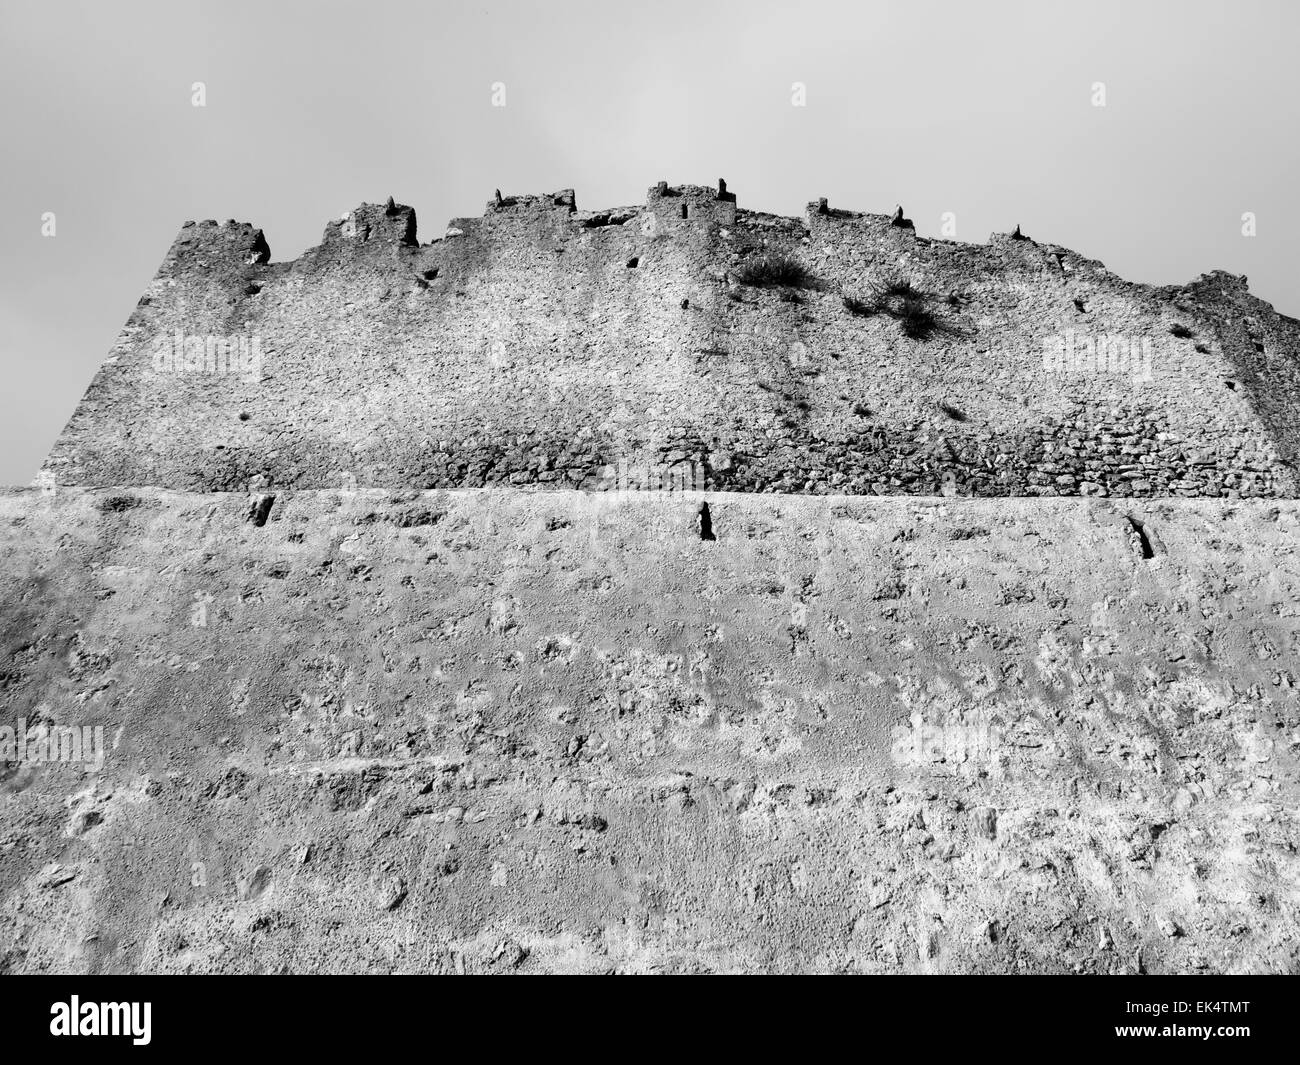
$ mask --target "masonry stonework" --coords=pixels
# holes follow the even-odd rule
[[[1220,271],[1175,288],[1132,285],[1078,254],[1013,231],[979,246],[922,238],[902,211],[863,215],[816,198],[800,220],[741,210],[726,186],[657,183],[640,206],[580,211],[573,193],[501,195],[423,244],[410,206],[366,204],[329,223],[319,246],[281,264],[252,225],[186,224],[32,486],[0,494],[0,795],[0,973],[443,972],[1283,973],[1300,967],[1300,499],[1300,328]],[[31,759],[4,746],[30,726],[104,731],[103,759]]]
[[[328,225],[321,243],[292,262],[273,263],[262,231],[245,224],[187,223],[47,460],[44,475],[62,485],[133,484],[201,491],[265,488],[534,486],[601,490],[616,487],[618,463],[667,472],[666,483],[703,481],[714,491],[874,495],[1296,497],[1300,432],[1300,325],[1248,293],[1245,279],[1214,271],[1186,285],[1155,288],[1125,281],[1071,250],[1010,233],[977,245],[920,237],[905,218],[848,211],[815,200],[800,220],[739,209],[727,187],[659,184],[649,188],[644,206],[580,212],[572,189],[544,196],[494,196],[481,217],[453,219],[443,236],[420,244],[414,209],[398,204],[364,205]],[[157,345],[176,333],[260,340],[256,375],[155,370]],[[909,338],[890,315],[853,313],[849,303],[900,281],[922,295],[933,326],[924,338]],[[744,284],[746,265],[775,254],[804,266],[809,284],[771,287]]]

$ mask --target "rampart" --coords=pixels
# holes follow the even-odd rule
[[[206,491],[288,488],[538,486],[600,490],[615,487],[620,462],[671,485],[701,477],[708,490],[859,495],[1295,497],[1300,441],[1300,324],[1247,293],[1246,279],[1215,271],[1183,286],[1155,288],[1127,282],[1074,251],[1011,233],[978,245],[920,237],[905,217],[848,212],[815,200],[801,220],[742,210],[726,187],[653,185],[643,206],[580,212],[571,189],[545,196],[493,196],[482,216],[453,219],[442,237],[420,244],[414,209],[393,203],[362,206],[327,226],[321,244],[291,262],[273,263],[262,231],[244,223],[186,223],[50,455],[42,476],[60,485],[131,484]],[[795,266],[794,280],[764,276],[763,262]]]

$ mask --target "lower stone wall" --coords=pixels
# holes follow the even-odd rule
[[[0,494],[0,729],[103,728],[99,760],[65,745],[52,762],[10,757],[0,766],[0,969],[10,972],[500,971],[1294,972],[1300,964],[1300,827],[1296,823],[1300,630],[1300,505],[1287,502],[885,499],[507,491],[219,494],[61,490]]]

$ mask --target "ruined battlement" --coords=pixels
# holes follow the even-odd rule
[[[188,221],[182,227],[164,261],[163,269],[173,272],[199,272],[216,267],[261,266],[270,262],[271,252],[262,231],[248,223],[237,223],[232,219],[220,224],[212,219],[200,222]]]
[[[1244,279],[1213,271],[1183,286],[1154,287],[1122,281],[1096,260],[1011,230],[978,245],[920,237],[902,209],[866,214],[815,198],[798,219],[742,209],[726,184],[679,185],[656,182],[640,206],[580,211],[572,188],[542,195],[493,194],[481,215],[453,218],[441,235],[421,243],[413,207],[366,203],[327,224],[321,243],[290,262],[275,263],[262,231],[246,223],[187,222],[50,455],[42,475],[64,485],[134,484],[195,490],[244,490],[255,487],[468,487],[498,484],[604,490],[621,464],[651,473],[640,482],[701,485],[710,491],[907,495],[1296,497],[1300,454],[1300,324],[1250,295]],[[258,352],[230,373],[204,351]]]
[[[727,190],[725,181],[720,181],[716,188],[689,185],[669,186],[666,181],[661,181],[647,191],[646,210],[663,229],[670,229],[681,223],[693,223],[697,226],[714,224],[727,226],[736,224],[736,195]]]
[[[390,197],[384,206],[365,204],[347,213],[337,222],[329,223],[322,242],[328,244],[338,241],[351,240],[364,243],[373,239],[405,246],[415,246],[417,229],[415,212],[411,207],[397,204]]]

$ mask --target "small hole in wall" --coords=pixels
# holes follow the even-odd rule
[[[1130,527],[1130,538],[1135,548],[1143,560],[1151,560],[1155,554],[1147,534],[1145,527],[1142,522],[1130,515],[1125,515]]]
[[[708,503],[705,502],[701,504],[698,516],[699,528],[699,533],[701,541],[715,541],[716,537],[713,531],[711,515]]]
[[[437,268],[431,268],[424,271],[422,275],[425,280],[432,280],[437,278],[439,272]]]
[[[252,282],[247,285],[244,290],[244,294],[249,296],[256,295],[261,291],[261,287],[258,283]]]
[[[1228,389],[1236,391],[1237,386],[1237,382],[1228,378],[1224,383]]]
[[[683,220],[688,218],[688,204],[682,204],[680,211],[680,216]]]
[[[630,269],[634,269],[638,267],[639,263],[639,257],[632,257],[626,262],[626,267]]]
[[[256,527],[264,527],[276,497],[272,494],[261,494],[250,497],[246,519]]]
[[[251,416],[248,412],[241,412],[239,415],[239,421],[246,421],[250,420]]]
[[[1075,298],[1073,301],[1076,310],[1082,313],[1086,313],[1088,309],[1085,299],[1079,298]]]

